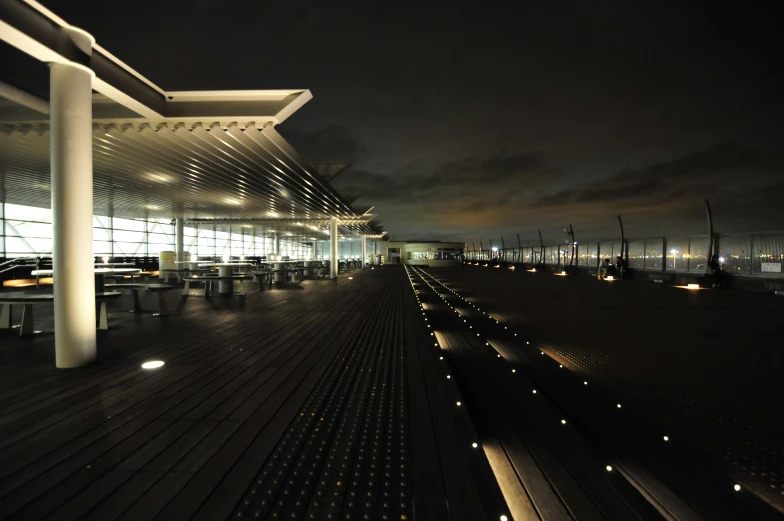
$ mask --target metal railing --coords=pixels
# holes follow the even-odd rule
[[[557,266],[574,266],[597,269],[602,259],[609,259],[612,264],[624,251],[620,240],[597,240],[563,244],[525,245],[519,247],[476,250],[465,249],[465,259],[476,262],[485,261],[530,264],[543,264]],[[688,236],[662,237],[625,240],[625,257],[631,269],[654,272],[703,273],[709,260],[710,238],[707,234]],[[723,270],[734,275],[784,278],[784,231],[735,234],[717,234],[715,238],[715,251]]]

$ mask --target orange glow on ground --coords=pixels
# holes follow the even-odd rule
[[[689,284],[687,285],[676,285],[675,287],[677,288],[691,290],[693,291],[711,289],[709,288],[700,287],[698,284]]]
[[[15,287],[19,288],[28,287],[34,287],[36,284],[35,279],[15,279],[11,280],[3,281],[3,287]],[[54,280],[50,277],[42,278],[40,280],[40,285],[52,285]]]

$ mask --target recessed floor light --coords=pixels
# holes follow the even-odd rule
[[[154,369],[162,367],[165,363],[162,361],[149,361],[144,363],[140,366],[144,369]]]

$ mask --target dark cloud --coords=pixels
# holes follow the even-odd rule
[[[532,203],[535,207],[557,206],[574,203],[589,204],[603,204],[609,202],[628,202],[644,200],[661,201],[665,198],[670,203],[675,199],[694,196],[700,193],[704,196],[712,195],[725,186],[735,184],[739,174],[752,170],[758,174],[761,167],[773,166],[760,150],[740,148],[736,143],[723,143],[702,151],[696,151],[675,160],[658,163],[637,169],[625,168],[613,175],[582,187],[569,188],[541,198]]]
[[[315,98],[280,126],[281,133],[312,162],[352,163],[333,183],[340,191],[363,194],[356,204],[374,205],[393,237],[480,237],[546,234],[561,237],[563,227],[571,222],[581,234],[614,234],[616,213],[624,214],[631,234],[704,233],[703,197],[714,202],[717,225],[735,228],[783,228],[780,149],[784,134],[784,102],[779,50],[783,43],[775,6],[713,3],[605,0],[492,3],[456,3],[447,10],[437,3],[381,2],[279,2],[237,1],[218,6],[207,0],[193,0],[186,9],[158,0],[127,2],[42,0],[68,22],[92,32],[102,46],[167,89],[227,89],[310,88]],[[193,36],[215,34],[215,27],[246,27],[249,20],[267,20],[263,30],[234,31],[224,38]],[[145,41],[138,39],[138,27],[144,27]]]
[[[282,133],[287,140],[310,161],[322,163],[352,163],[357,161],[364,155],[364,149],[355,137],[349,133],[345,127],[337,125],[330,125],[311,132],[297,129],[285,129]]]

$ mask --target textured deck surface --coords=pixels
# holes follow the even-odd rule
[[[473,313],[480,307],[493,328],[482,332],[501,355],[523,366],[522,373],[540,388],[548,388],[548,395],[565,415],[573,417],[598,446],[611,437],[601,426],[602,421],[628,433],[625,438],[635,435],[626,419],[616,422],[620,416],[605,418],[594,407],[604,401],[624,407],[615,412],[635,415],[636,421],[651,432],[651,439],[641,439],[636,450],[645,451],[650,442],[652,455],[663,444],[681,449],[715,481],[703,485],[708,490],[741,484],[744,495],[751,491],[780,509],[784,508],[784,431],[780,412],[784,381],[779,375],[784,363],[784,323],[780,318],[784,310],[784,298],[758,293],[709,290],[691,291],[640,281],[602,282],[588,276],[566,276],[468,265],[463,269],[430,269],[425,271],[439,281],[468,301],[459,300]],[[607,444],[615,450],[624,440]],[[508,338],[511,330],[520,336]]]
[[[489,519],[497,519],[505,507],[497,486],[484,497],[471,485],[477,476],[494,484],[488,462],[467,443],[456,445],[454,436],[472,438],[470,422],[459,426],[456,412],[447,405],[439,382],[426,380],[436,369],[437,353],[402,266],[344,273],[337,283],[326,280],[307,281],[298,286],[251,293],[247,296],[181,297],[177,290],[166,295],[173,315],[163,318],[126,312],[133,306],[130,294],[110,304],[110,331],[99,333],[99,361],[81,369],[54,369],[51,305],[37,305],[35,327],[45,333],[20,339],[14,331],[0,331],[0,519],[198,519],[213,520],[239,517],[302,519],[483,519],[458,514],[495,507]],[[164,367],[146,372],[139,365],[146,360],[164,360]],[[154,295],[146,295],[143,304],[154,311],[157,306]]]

